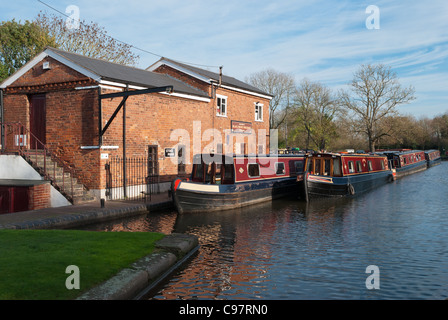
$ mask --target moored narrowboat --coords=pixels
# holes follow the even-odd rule
[[[221,210],[233,209],[290,195],[296,195],[301,184],[296,181],[303,179],[305,155],[265,155],[247,156],[216,154],[212,155],[206,154],[199,154],[194,157],[191,177],[188,181],[177,179],[173,181],[171,190],[174,204],[179,213],[196,212],[207,212]]]
[[[364,193],[374,188],[394,180],[394,172],[389,168],[387,157],[374,154],[323,153],[310,155],[306,158],[306,167],[304,183],[304,188],[306,200],[321,197],[335,197],[352,196]]]
[[[427,164],[424,151],[416,150],[397,150],[395,151],[384,151],[380,152],[388,157],[389,163],[392,168],[396,170],[396,177],[398,178],[427,169]]]
[[[441,155],[439,150],[426,150],[425,153],[425,157],[427,164],[427,166],[428,168],[439,164],[441,163]]]

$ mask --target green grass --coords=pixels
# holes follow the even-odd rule
[[[140,258],[151,253],[154,249],[154,243],[165,235],[159,233],[137,232],[100,232],[65,230],[0,230],[0,300],[63,300],[74,299],[89,289],[108,279]],[[67,290],[65,283],[67,278],[72,274],[65,272],[68,265],[75,265],[79,268],[80,280],[80,289]]]

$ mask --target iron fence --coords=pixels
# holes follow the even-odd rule
[[[150,157],[121,157],[117,156],[109,159],[106,165],[106,195],[109,200],[124,200],[151,201],[151,196],[157,192],[159,180],[158,169],[158,163]]]

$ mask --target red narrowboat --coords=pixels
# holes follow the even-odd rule
[[[305,155],[262,155],[247,156],[216,154],[212,155],[206,154],[194,155],[192,174],[188,181],[177,179],[173,181],[171,189],[174,205],[179,213],[196,212],[207,212],[221,210],[233,209],[290,195],[297,195],[301,184],[296,182],[303,179]]]
[[[424,151],[416,150],[397,150],[395,151],[383,151],[380,153],[386,155],[389,161],[391,167],[396,170],[396,174],[397,178],[398,178],[414,173],[427,169],[427,163]]]

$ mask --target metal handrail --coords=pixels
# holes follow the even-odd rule
[[[39,168],[43,170],[41,173],[45,179],[50,180],[54,186],[64,193],[73,201],[74,195],[74,187],[73,180],[77,176],[76,171],[68,166],[47,147],[47,145],[42,142],[20,122],[4,123],[0,122],[0,126],[3,128],[5,145],[1,145],[1,153],[7,153],[16,152],[27,160],[35,164]],[[62,183],[58,183],[56,177],[56,166],[62,168]],[[68,189],[65,185],[65,174],[70,173],[70,186]],[[47,155],[53,160],[53,168],[47,165]],[[38,164],[38,156],[43,154],[43,167]],[[33,145],[31,145],[31,137],[33,141]],[[51,175],[51,171],[53,171],[53,175]]]

